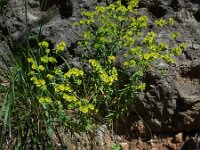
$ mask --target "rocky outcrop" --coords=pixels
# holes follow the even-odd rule
[[[197,1],[176,0],[166,1],[158,0],[153,2],[147,1],[141,1],[141,7],[146,7],[148,14],[152,17],[160,18],[161,17],[174,17],[177,23],[176,30],[182,34],[182,38],[181,40],[186,42],[187,47],[180,58],[176,59],[175,64],[167,67],[163,74],[156,72],[148,72],[146,77],[147,87],[146,91],[139,96],[139,100],[137,100],[137,105],[136,107],[138,112],[145,121],[152,131],[161,132],[179,132],[183,131],[188,132],[196,132],[200,131],[200,91],[199,71],[200,63],[199,59],[200,49],[200,43],[199,39],[200,31],[198,27],[200,23],[199,18],[200,3]],[[163,37],[166,38],[167,33],[163,33]]]
[[[170,29],[170,31],[177,30],[181,33],[182,39],[176,42],[185,41],[187,46],[180,58],[176,59],[175,64],[171,65],[167,64],[159,64],[165,66],[164,73],[159,73],[159,71],[149,71],[146,76],[147,88],[145,92],[139,95],[136,105],[136,111],[153,132],[173,132],[178,133],[184,131],[189,132],[193,131],[195,132],[200,131],[200,60],[199,62],[200,54],[200,27],[200,1],[196,0],[140,0],[139,8],[139,12],[149,16],[150,22],[156,18],[166,17],[174,17],[177,25]],[[61,41],[67,41],[68,45],[65,55],[69,60],[72,63],[76,64],[76,42],[80,39],[79,34],[83,31],[74,29],[73,22],[78,20],[81,18],[80,11],[83,9],[94,9],[95,5],[94,0],[60,0],[56,1],[50,0],[28,0],[27,19],[26,18],[24,5],[22,0],[13,0],[8,2],[12,8],[12,12],[7,6],[7,10],[5,14],[7,27],[11,30],[7,31],[1,20],[0,26],[2,38],[3,42],[7,40],[6,36],[10,35],[18,43],[23,43],[25,32],[27,30],[31,33],[29,37],[30,44],[33,48],[36,47],[35,37],[31,35],[38,34],[42,25],[41,37],[49,41],[51,46],[52,46]],[[169,36],[169,31],[164,31],[159,34],[165,40],[167,40]],[[28,20],[28,29],[25,25]],[[1,42],[0,47],[5,44]]]

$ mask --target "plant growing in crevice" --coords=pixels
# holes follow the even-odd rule
[[[173,33],[169,43],[159,42],[159,37],[156,31],[150,31],[147,29],[148,23],[148,18],[137,13],[138,0],[130,0],[125,7],[120,0],[116,2],[108,5],[97,6],[94,11],[82,11],[84,18],[78,22],[74,22],[74,26],[78,27],[83,25],[86,30],[82,36],[82,40],[77,42],[81,63],[80,68],[74,67],[69,65],[66,59],[62,57],[62,53],[66,48],[66,43],[61,41],[53,48],[49,48],[49,42],[38,39],[38,47],[37,51],[33,51],[28,45],[28,38],[26,48],[20,52],[21,57],[17,58],[13,70],[13,75],[7,100],[6,100],[4,112],[4,130],[1,131],[3,136],[9,130],[10,135],[17,133],[18,138],[16,143],[17,147],[22,149],[45,148],[51,147],[51,145],[56,145],[56,142],[60,143],[63,147],[67,145],[65,138],[68,133],[79,133],[83,131],[87,133],[93,129],[99,122],[102,118],[109,123],[121,117],[134,108],[136,94],[145,89],[145,82],[142,80],[147,70],[155,67],[155,63],[162,61],[169,63],[174,63],[174,56],[179,56],[186,45],[183,43],[177,44],[176,48],[170,45],[179,37],[179,33]],[[159,29],[166,28],[174,23],[173,18],[167,20],[161,19],[155,21],[154,26]],[[61,69],[58,65],[58,59],[62,59],[65,64],[66,70]],[[12,129],[13,124],[17,126],[17,129]],[[10,120],[9,124],[7,120]]]
[[[122,4],[120,0],[107,6],[105,5],[97,6],[94,11],[83,11],[82,14],[84,18],[78,22],[74,22],[74,26],[82,26],[87,29],[83,35],[83,40],[79,41],[78,45],[81,52],[80,57],[83,58],[83,65],[85,60],[89,60],[90,65],[92,68],[92,76],[96,81],[96,89],[93,88],[94,91],[99,91],[97,98],[96,105],[103,107],[100,111],[108,112],[106,114],[111,120],[134,108],[135,97],[138,92],[145,89],[145,84],[142,80],[147,70],[156,66],[155,63],[159,63],[161,61],[165,61],[169,63],[174,63],[174,56],[179,56],[185,47],[185,43],[181,43],[174,47],[170,46],[175,43],[175,39],[180,37],[178,33],[173,33],[169,43],[159,42],[159,32],[157,32],[152,30],[148,31],[148,20],[147,16],[140,15],[136,10],[139,0],[129,0],[127,6]],[[171,18],[165,20],[161,18],[155,21],[153,25],[157,31],[160,31],[174,24],[174,20]],[[113,72],[112,67],[115,71],[116,77],[109,73]],[[121,61],[117,61],[119,58]]]

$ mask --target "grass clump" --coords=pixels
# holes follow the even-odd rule
[[[148,22],[148,18],[137,13],[136,9],[138,4],[138,0],[130,0],[126,6],[122,5],[121,1],[119,0],[107,6],[97,6],[94,11],[82,11],[84,18],[78,22],[73,23],[75,27],[83,26],[86,30],[82,36],[82,39],[77,44],[80,51],[80,67],[74,67],[69,65],[66,59],[62,57],[62,53],[66,48],[67,45],[63,40],[53,48],[49,48],[49,43],[46,41],[38,41],[38,50],[34,53],[31,49],[27,49],[23,56],[27,60],[22,60],[18,59],[14,68],[9,93],[3,108],[4,116],[4,128],[2,132],[1,142],[5,142],[5,135],[17,135],[16,147],[20,149],[41,148],[49,148],[58,143],[64,148],[67,144],[65,140],[67,133],[91,132],[99,122],[101,120],[108,124],[122,116],[134,108],[136,94],[145,89],[146,83],[142,80],[147,70],[152,68],[161,61],[165,61],[169,63],[174,63],[174,56],[179,56],[186,44],[181,43],[174,47],[171,46],[180,35],[177,33],[173,33],[169,43],[158,42],[159,34],[152,30],[147,31]],[[173,18],[167,20],[161,19],[155,21],[154,26],[158,29],[166,28],[174,23]],[[59,67],[58,63],[61,58],[65,63],[65,69]]]

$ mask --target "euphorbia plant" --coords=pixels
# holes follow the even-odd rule
[[[31,138],[31,142],[40,145],[40,143],[48,140],[56,134],[60,140],[61,135],[58,131],[61,127],[62,132],[72,131],[72,133],[91,130],[96,124],[99,116],[104,119],[104,117],[111,121],[129,111],[134,107],[136,94],[145,89],[146,84],[143,80],[146,71],[154,67],[156,62],[163,61],[167,63],[174,63],[174,56],[179,56],[186,44],[180,43],[173,47],[171,46],[180,35],[177,33],[173,33],[169,43],[160,42],[159,31],[174,24],[172,17],[166,20],[162,19],[156,20],[153,25],[157,30],[153,31],[148,29],[148,20],[147,16],[141,15],[137,12],[138,0],[129,0],[126,6],[122,4],[120,0],[116,2],[108,5],[97,6],[94,11],[82,11],[83,19],[78,22],[74,22],[75,27],[83,26],[86,30],[82,36],[82,40],[77,42],[80,60],[80,67],[70,66],[62,55],[63,51],[66,50],[66,43],[61,41],[52,49],[49,48],[49,43],[45,41],[40,41],[36,52],[28,51],[27,62],[26,67],[21,68],[16,66],[17,73],[13,82],[13,91],[18,92],[11,95],[12,101],[12,105],[7,103],[8,109],[12,110],[11,114],[17,116],[18,134],[20,138],[17,140],[23,145],[21,140]],[[64,70],[58,66],[58,61],[62,58],[66,65]],[[25,61],[18,60],[23,64]],[[5,115],[9,116],[6,111]],[[27,140],[26,144],[29,144]]]

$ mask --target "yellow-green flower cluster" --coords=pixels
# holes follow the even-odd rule
[[[46,41],[42,41],[44,42],[40,42],[38,45],[41,47],[48,48],[49,47],[49,43]]]
[[[144,90],[146,86],[146,83],[142,83],[138,85],[137,88],[139,90]]]
[[[90,25],[94,23],[95,23],[95,19],[93,18],[99,13],[96,11],[91,12],[93,11],[89,12],[90,11],[82,11],[84,12],[80,13],[88,19],[82,20],[80,20],[79,23],[77,22],[74,23],[74,26],[78,26],[78,24],[83,25]],[[98,9],[97,7],[96,10]],[[98,8],[101,9],[103,8]]]
[[[132,55],[133,56],[140,54],[142,51],[142,47],[138,46],[135,47],[130,49],[128,53]]]
[[[83,35],[86,40],[90,40],[91,36],[91,33],[92,32],[88,31],[83,34],[85,35]]]
[[[50,74],[47,74],[46,77],[50,80],[54,79],[54,75]]]
[[[30,80],[33,81],[33,82],[36,87],[40,87],[45,86],[46,81],[43,79],[38,79],[35,77],[31,77]]]
[[[133,32],[131,31],[127,31],[125,35],[123,37],[124,42],[124,46],[132,46],[134,44],[135,40],[132,35],[133,35]]]
[[[71,101],[76,102],[78,100],[76,96],[64,93],[63,95],[63,99],[68,102],[73,102]]]
[[[140,28],[146,28],[147,26],[147,16],[142,16],[138,18],[137,21],[138,24]]]
[[[180,38],[180,33],[174,32],[173,32],[171,36],[172,36],[172,39],[179,38]]]
[[[157,59],[159,57],[159,53],[155,52],[150,52],[152,53],[145,53],[143,56],[144,59],[146,60],[153,59]]]
[[[185,43],[182,43],[176,47],[172,48],[171,51],[175,56],[179,56],[182,52],[182,48],[183,50],[186,46]]]
[[[163,42],[161,42],[157,45],[159,46],[157,47],[159,51],[165,50],[169,48],[167,44]]]
[[[130,12],[132,12],[134,8],[136,8],[138,6],[139,0],[130,0],[128,6],[127,7]]]
[[[52,64],[48,66],[49,62],[51,63],[57,63],[57,59],[53,56],[58,54],[52,54],[52,56],[49,56],[49,52],[47,53],[42,53],[44,52],[40,53],[46,55],[40,55],[39,60],[36,61],[33,57],[28,58],[28,61],[31,69],[29,73],[30,79],[35,87],[37,91],[39,90],[41,94],[38,99],[39,103],[44,104],[42,105],[50,104],[54,104],[58,106],[63,109],[64,104],[68,109],[72,109],[74,110],[76,109],[85,114],[86,114],[91,111],[93,112],[95,109],[94,104],[90,103],[88,99],[80,98],[75,94],[79,93],[81,97],[81,95],[78,91],[74,91],[74,83],[79,82],[79,86],[82,81],[82,80],[78,79],[77,81],[76,77],[80,77],[84,75],[84,73],[83,69],[74,68],[70,69],[69,70],[68,72],[64,73],[63,72],[59,67],[54,67],[54,65]],[[64,50],[65,45],[66,44],[62,42],[56,46],[56,52],[60,52]],[[116,68],[113,67],[112,72],[112,80],[117,80],[117,72]],[[51,95],[48,94],[49,90],[50,91],[54,93],[50,93],[55,97],[57,103],[53,103]],[[48,47],[46,42],[41,42],[39,45],[42,47],[46,48]],[[110,62],[114,62],[115,61],[115,57],[114,56],[110,56],[109,58]],[[73,81],[69,80],[73,75],[75,77]],[[57,99],[61,99],[58,102]],[[42,63],[45,64],[43,67]]]
[[[71,69],[66,73],[64,75],[65,78],[69,78],[73,75],[77,77],[79,76],[83,76],[84,74],[83,70],[79,70],[78,68],[73,68]]]
[[[83,105],[79,107],[79,111],[83,113],[88,113],[89,110],[94,110],[95,108],[93,104],[90,104],[86,106]]]
[[[138,32],[140,29],[148,27],[147,26],[147,17],[145,16],[140,16],[140,17],[136,19],[137,18],[132,17],[131,20],[130,26],[134,32]]]
[[[169,53],[168,53],[161,55],[161,57],[162,59],[168,61],[166,62],[174,63],[174,59],[171,57]]]
[[[97,6],[96,9],[97,12],[104,13],[106,11],[106,7],[104,6]]]
[[[78,22],[74,22],[73,25],[75,27],[79,26],[79,23]]]
[[[110,77],[102,67],[99,62],[94,59],[90,59],[89,62],[91,65],[95,70],[98,74],[101,80],[105,83],[110,86],[114,83],[113,82],[118,80],[118,75],[117,70],[114,66],[111,71],[110,69],[111,74]]]
[[[89,19],[94,18],[94,17],[97,13],[94,11],[95,12],[84,11],[80,13]],[[99,9],[103,9],[101,8],[96,8]]]
[[[92,67],[94,67],[96,71],[99,71],[103,70],[102,67],[98,61],[94,59],[90,59],[89,62],[90,63]]]
[[[79,109],[79,111],[86,114],[87,113],[90,111],[94,111],[95,109],[95,108],[94,104],[91,103],[87,100],[89,99],[82,98],[80,102],[78,104],[77,102]]]
[[[79,111],[86,114],[87,112],[88,114],[89,110],[93,111],[95,108],[93,104],[89,103],[89,101],[88,100],[84,98],[80,99],[76,96],[71,93],[64,93],[62,97],[67,103],[68,105],[68,109],[74,109],[78,108]]]
[[[49,97],[41,97],[40,96],[39,101],[41,104],[47,104],[45,103],[50,104],[52,103],[52,99]]]
[[[108,56],[108,60],[109,64],[112,64],[114,61],[115,63],[116,57],[112,55],[113,56]]]
[[[30,76],[34,76],[35,75],[35,71],[31,70],[33,71],[31,71],[27,74]]]
[[[125,60],[124,65],[126,68],[131,67],[135,67],[136,65],[136,61],[132,59],[133,60],[126,61]]]
[[[50,62],[53,63],[57,63],[57,62],[56,58],[52,57],[53,56],[49,57],[46,55],[42,57],[41,58],[41,62],[46,63]]]
[[[115,10],[116,6],[116,5],[111,3],[107,8],[107,9],[112,11]]]
[[[113,80],[112,76],[110,76],[105,72],[100,74],[99,75],[102,81],[110,86],[111,86],[114,80]]]
[[[108,39],[104,37],[100,37],[99,40],[99,42],[104,44],[110,41]]]
[[[148,45],[152,45],[153,43],[154,37],[157,35],[152,31],[147,33],[149,34],[145,37],[144,36],[143,43]]]
[[[61,68],[55,67],[53,71],[56,75],[62,74],[62,72]]]
[[[45,69],[46,68],[42,65],[37,65],[36,61],[31,57],[32,58],[28,58],[28,62],[31,64],[31,68],[34,70],[40,71],[44,71]]]
[[[160,19],[155,21],[155,25],[158,27],[162,27],[168,23],[163,19],[162,18]]]
[[[122,6],[117,7],[116,11],[118,11],[120,13],[125,13],[123,14],[127,13],[128,10],[127,9],[125,6],[121,5]]]
[[[114,81],[117,81],[118,79],[118,72],[116,68],[114,67],[112,67],[111,74],[113,75],[111,75]]]
[[[31,57],[30,57],[27,59],[29,63],[34,64],[35,62],[35,60]]]
[[[169,25],[173,25],[174,23],[174,19],[172,18],[168,18],[168,23]]]
[[[56,45],[56,52],[63,52],[66,46],[66,42],[63,41],[61,42],[60,43]]]
[[[73,89],[68,85],[62,84],[58,84],[55,88],[55,92],[57,93],[62,92],[71,92],[69,93],[73,92]]]

